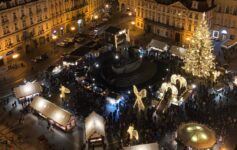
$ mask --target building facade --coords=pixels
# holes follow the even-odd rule
[[[212,23],[214,18],[214,10],[215,6],[212,0],[200,1],[195,0],[191,1],[167,0],[166,1],[162,0],[137,0],[137,8],[135,21],[137,27],[143,29],[147,32],[150,32],[180,44],[188,44],[198,22],[203,16],[205,11],[205,14],[209,27],[212,27]]]
[[[237,38],[237,1],[235,0],[216,0],[215,18],[213,24],[213,37],[218,38],[221,40],[224,40],[229,38],[233,40],[236,40]]]
[[[137,0],[119,0],[120,7],[120,11],[124,12],[129,11],[135,14],[136,10],[137,2]]]
[[[79,28],[77,23],[79,19],[84,19],[85,21],[89,21],[92,14],[99,10],[104,4],[103,0],[39,0],[11,0],[0,4],[0,44],[0,65],[2,65],[12,61],[14,57],[12,56],[15,54],[24,54],[36,47],[40,44],[43,44],[52,40],[52,34],[56,34],[59,36],[71,31],[70,30],[73,25],[77,29]]]

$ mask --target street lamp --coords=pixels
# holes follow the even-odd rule
[[[94,19],[97,20],[98,19],[98,15],[94,15]]]
[[[135,23],[135,21],[131,21],[132,28],[134,31],[135,27],[134,29]]]
[[[54,44],[53,53],[54,53],[56,45],[56,41],[58,37],[57,35],[53,34],[52,33],[52,37]]]
[[[105,7],[106,8],[108,9],[109,8],[109,4],[106,4]]]
[[[75,29],[75,26],[73,26],[69,29],[71,29],[71,31],[75,31],[76,27]]]
[[[11,57],[14,59],[17,59],[20,55],[19,54],[15,54]]]

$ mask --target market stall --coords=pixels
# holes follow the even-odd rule
[[[216,142],[216,138],[215,133],[213,130],[202,124],[194,123],[187,123],[179,126],[177,133],[178,133],[178,140],[186,146],[195,149],[205,149],[212,148]]]
[[[187,50],[188,49],[182,48],[184,47],[172,46],[170,49],[170,54],[171,52],[172,56],[175,56],[181,59],[183,59]]]
[[[88,142],[88,146],[104,146],[105,130],[105,122],[103,117],[97,114],[97,113],[93,111],[85,120],[85,131],[86,141]]]
[[[46,119],[52,124],[56,126],[65,131],[67,131],[71,129],[76,125],[74,116],[69,112],[65,110],[51,102],[42,97],[36,96],[30,105],[31,108],[41,116]]]
[[[19,86],[13,89],[13,91],[15,95],[15,97],[19,100],[23,100],[27,98],[33,98],[35,96],[40,94],[43,90],[39,82],[27,82],[26,84],[22,85]]]

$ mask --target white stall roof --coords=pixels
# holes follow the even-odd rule
[[[42,97],[38,96],[35,96],[33,100],[31,104],[30,103],[31,108],[32,108],[38,112],[42,115],[49,119],[50,119],[59,124],[62,126],[67,127],[65,126],[69,123],[72,116],[73,115],[69,112],[65,110],[51,102]]]
[[[178,57],[182,59],[183,59],[187,50],[187,49],[180,47],[176,46],[172,46],[170,50],[170,51],[172,54],[173,55]]]
[[[123,150],[159,150],[159,146],[158,143],[152,143],[148,144],[144,144],[127,147],[124,147]]]
[[[152,41],[147,45],[148,50],[155,50],[163,52],[163,51],[167,51],[169,46],[169,45],[164,42],[159,41],[154,39],[150,40]]]
[[[228,49],[235,46],[236,44],[237,46],[237,40],[228,40],[224,42],[221,46],[223,48]]]
[[[104,118],[93,111],[85,120],[85,128],[86,140],[88,140],[90,138],[96,138],[101,136],[105,136],[105,125]]]
[[[22,85],[18,87],[14,88],[14,93],[17,99],[22,98],[28,96],[34,95],[35,94],[40,93],[42,92],[42,88],[40,84],[38,82],[34,82],[34,83],[29,82],[24,85]]]

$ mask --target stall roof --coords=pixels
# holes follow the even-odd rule
[[[90,138],[102,136],[105,136],[105,131],[104,118],[93,111],[85,120],[85,128],[86,140],[88,140]]]
[[[220,46],[226,49],[228,49],[235,46],[236,44],[237,46],[237,40],[228,40],[224,43],[222,44],[224,45]]]
[[[148,144],[144,144],[127,147],[124,147],[123,150],[159,150],[159,146],[158,143],[152,143]]]
[[[21,98],[35,94],[40,93],[41,93],[43,89],[42,88],[40,84],[38,83],[40,82],[32,82],[34,83],[29,82],[24,85],[22,85],[18,87],[14,88],[14,91],[13,89],[16,98],[18,99]]]
[[[42,97],[38,96],[35,96],[31,104],[30,105],[33,109],[40,113],[44,116],[48,118],[65,127],[69,123],[72,116],[73,115],[69,112],[65,110],[51,102]]]
[[[164,52],[162,51],[167,51],[168,50],[168,46],[170,46],[164,42],[153,39],[151,41],[147,46],[148,49],[150,49],[159,51]]]
[[[183,48],[184,47],[172,46],[170,50],[170,51],[172,54],[173,55],[174,55],[182,59],[183,59],[187,49]]]
[[[112,34],[117,34],[121,29],[117,27],[111,26],[110,26],[104,31]]]
[[[69,62],[73,62],[73,63],[77,61],[83,59],[81,57],[68,55],[64,57],[63,60],[64,61]]]

